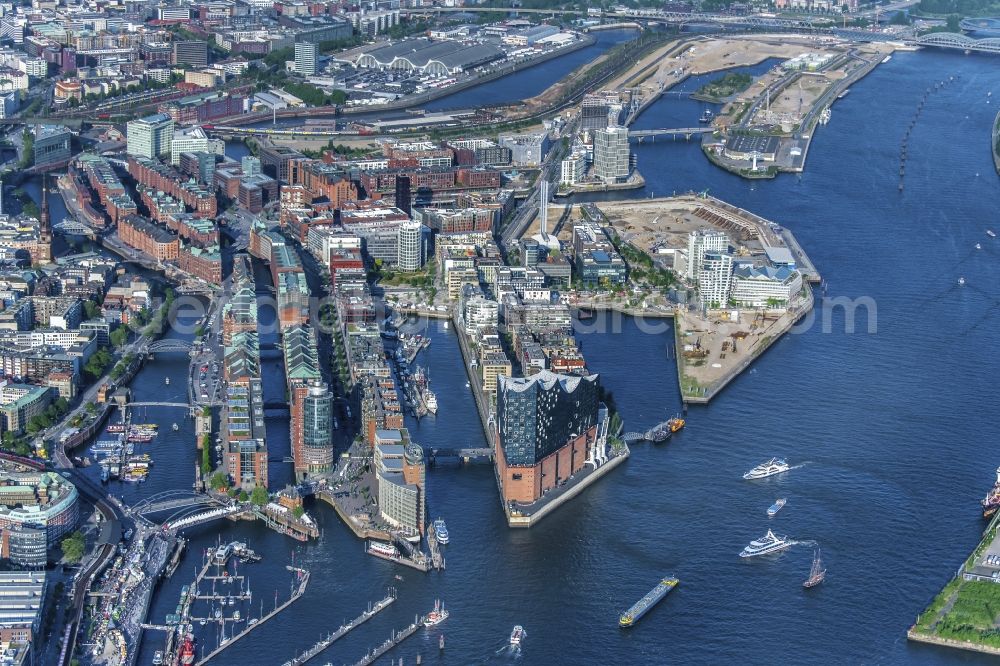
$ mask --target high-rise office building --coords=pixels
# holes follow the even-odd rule
[[[397,262],[400,271],[417,271],[423,266],[425,255],[423,225],[418,222],[404,222],[399,226],[398,233]]]
[[[410,176],[401,175],[397,175],[395,179],[395,206],[411,217],[412,215],[411,180]]]
[[[299,42],[294,44],[294,54],[295,70],[299,75],[306,76],[311,76],[315,75],[317,71],[318,52],[318,44],[309,42]]]
[[[605,183],[623,182],[630,174],[630,150],[628,140],[628,129],[624,127],[608,127],[604,129],[596,130],[594,136],[594,173],[597,178]]]
[[[599,403],[599,376],[558,375],[546,369],[530,377],[518,378],[503,376],[498,377],[496,461],[505,501],[533,502],[580,470],[587,458],[589,445],[596,435]]]
[[[127,122],[127,154],[154,159],[170,154],[174,127],[174,122],[168,114],[153,114],[153,115]]]
[[[174,65],[190,65],[194,67],[204,67],[208,65],[208,42],[199,40],[190,40],[188,41],[178,41],[173,43],[172,61]]]
[[[174,132],[171,142],[171,164],[176,165],[180,164],[180,155],[186,152],[209,152],[209,138],[201,127],[197,126],[180,128]]]
[[[296,452],[295,467],[297,474],[317,474],[330,471],[333,466],[332,424],[333,398],[326,385],[319,381],[313,381],[306,389],[301,399],[302,445]]]

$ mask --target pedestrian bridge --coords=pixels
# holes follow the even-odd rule
[[[167,511],[176,512],[181,509],[186,509],[194,507],[211,506],[219,507],[223,505],[218,499],[206,494],[183,490],[171,490],[148,496],[132,506],[132,512],[146,518],[150,515]]]
[[[221,507],[183,517],[179,519],[168,521],[163,524],[164,528],[170,530],[178,530],[206,523],[238,513],[244,510],[242,506],[238,504]]]

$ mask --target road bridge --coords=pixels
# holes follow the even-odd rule
[[[658,136],[684,136],[688,139],[691,135],[710,133],[714,132],[715,128],[710,126],[696,127],[665,129],[629,130],[629,139],[633,138],[637,139],[641,142],[644,138],[654,138]]]
[[[193,344],[188,341],[171,338],[158,340],[150,344],[145,348],[147,352],[156,353],[167,353],[171,352],[186,353],[190,353],[193,348]]]

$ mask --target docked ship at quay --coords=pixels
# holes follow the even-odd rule
[[[1000,466],[997,470],[996,482],[981,502],[983,509],[983,518],[991,518],[1000,508]]]

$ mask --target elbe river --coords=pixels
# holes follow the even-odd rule
[[[842,307],[818,308],[814,322],[780,341],[709,405],[690,409],[687,428],[665,445],[637,445],[627,463],[528,532],[506,528],[491,467],[438,467],[428,473],[429,517],[448,521],[447,571],[425,575],[372,558],[326,504],[309,506],[322,528],[321,540],[305,545],[254,525],[215,524],[191,531],[191,548],[175,576],[160,585],[148,621],[163,622],[204,551],[220,540],[244,540],[266,557],[246,568],[255,597],[244,616],[255,617],[289,594],[290,559],[314,572],[307,593],[294,606],[213,660],[225,664],[280,664],[360,613],[390,585],[399,588],[398,602],[315,658],[315,663],[351,664],[441,599],[452,614],[441,626],[418,632],[382,659],[427,664],[873,663],[888,664],[989,663],[983,656],[906,643],[905,630],[973,548],[983,527],[978,504],[1000,463],[995,375],[1000,344],[1000,240],[986,236],[987,228],[1000,229],[1000,183],[990,157],[990,128],[1000,100],[998,59],[932,51],[896,54],[834,105],[830,123],[817,129],[804,174],[751,183],[723,172],[703,159],[697,142],[663,140],[634,146],[647,186],[622,198],[703,190],[791,228],[827,281],[827,298],[859,305],[852,329]],[[668,327],[651,334],[632,319],[608,319],[578,333],[590,368],[614,394],[628,430],[642,430],[681,409]],[[407,423],[416,442],[441,446],[481,446],[483,438],[453,331],[431,322],[424,330],[434,341],[417,362],[429,368],[441,408],[437,416]],[[178,413],[150,408],[145,419],[165,424],[154,444],[144,446],[157,460],[147,484],[112,488],[129,499],[166,489],[190,487],[196,458],[191,422]],[[524,98],[565,73],[556,62],[451,98],[448,107]],[[187,358],[164,355],[146,366],[132,387],[137,401],[183,395]],[[672,98],[659,101],[638,120],[636,128],[692,126],[705,106]],[[682,584],[630,631],[619,630],[616,617],[667,574],[679,576]],[[736,553],[769,528],[803,542],[780,556],[742,561]],[[289,480],[287,419],[268,421],[273,486]],[[899,144],[926,88],[948,82],[930,95],[910,139],[904,191],[898,192]],[[741,480],[744,471],[773,456],[786,456],[793,471],[758,483]],[[829,574],[823,586],[804,592],[814,543],[821,547]],[[276,360],[265,366],[269,399],[282,399],[284,387]],[[139,662],[149,664],[163,634],[148,631]],[[528,631],[519,653],[508,651],[507,637],[516,623]],[[217,645],[216,633],[196,625],[201,654]],[[788,497],[787,506],[772,520],[764,512],[777,497]],[[603,49],[628,33],[603,34]],[[685,82],[691,91],[712,77]]]

